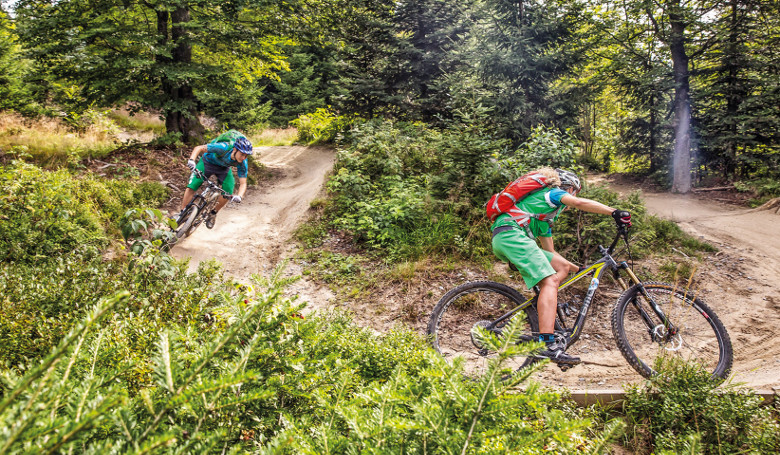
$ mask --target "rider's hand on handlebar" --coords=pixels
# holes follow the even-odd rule
[[[193,170],[196,168],[196,163],[194,160],[190,159],[187,162],[187,167]]]
[[[232,202],[237,203],[241,203],[242,199],[241,196],[235,195],[233,196],[232,197]]]
[[[632,226],[631,220],[631,216],[630,212],[622,210],[617,209],[612,212],[612,216],[616,223],[619,227],[623,226],[630,227]]]

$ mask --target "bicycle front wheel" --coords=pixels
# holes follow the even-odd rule
[[[462,357],[465,362],[465,373],[470,376],[479,376],[487,369],[488,361],[496,356],[496,352],[490,352],[472,335],[477,327],[490,327],[493,321],[520,305],[526,300],[519,292],[507,285],[489,281],[477,281],[463,284],[446,293],[434,307],[427,330],[434,349],[449,361],[457,357]],[[533,334],[538,334],[538,317],[534,307],[530,305],[524,310],[525,318],[522,328],[521,340],[529,341],[534,339]],[[529,357],[510,358],[506,365],[513,370],[521,369],[534,361]],[[489,329],[501,337],[501,329],[509,322],[510,318]]]
[[[612,329],[620,351],[632,367],[646,378],[656,373],[654,367],[660,357],[674,357],[697,364],[717,378],[725,379],[730,372],[733,360],[732,345],[728,334],[722,323],[712,310],[690,291],[671,284],[652,282],[633,286],[621,295],[612,313]],[[653,310],[650,304],[650,299],[656,303],[670,323],[666,325]]]
[[[176,221],[178,226],[175,232],[177,238],[187,237],[194,231],[195,221],[198,216],[200,209],[196,204],[190,204]]]

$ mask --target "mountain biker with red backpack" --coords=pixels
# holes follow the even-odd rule
[[[492,248],[498,258],[515,266],[521,274],[528,289],[538,286],[539,292],[537,304],[540,330],[539,341],[546,342],[546,349],[534,354],[560,364],[573,365],[580,363],[580,359],[565,353],[567,346],[565,337],[555,335],[554,328],[557,306],[558,287],[570,273],[578,271],[578,267],[555,251],[552,236],[552,227],[559,214],[569,206],[588,212],[613,216],[618,226],[631,226],[630,213],[610,207],[596,201],[575,196],[581,189],[580,179],[573,172],[559,169],[543,168],[520,177],[491,199],[487,206],[488,215],[493,222],[491,229],[493,234]]]
[[[232,194],[235,187],[235,181],[231,167],[235,167],[239,182],[238,194],[228,198],[223,196],[209,215],[205,223],[207,228],[213,228],[217,213],[229,200],[240,203],[247,189],[248,164],[247,157],[253,153],[253,147],[250,141],[241,133],[235,130],[228,130],[207,144],[194,147],[186,165],[192,170],[198,169],[208,178],[215,175],[223,190],[228,194]],[[193,171],[191,175],[180,206],[181,215],[203,182]],[[204,153],[203,159],[196,163],[197,157]]]

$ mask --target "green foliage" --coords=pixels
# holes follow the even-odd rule
[[[82,189],[82,184],[65,171],[49,172],[27,164],[17,162],[11,165],[0,168],[0,218],[0,261],[31,262],[46,259],[78,248],[105,245],[106,235],[102,226],[98,206]]]
[[[92,305],[40,362],[33,362],[23,375],[5,373],[0,411],[3,450],[14,452],[30,447],[95,453],[118,448],[164,453],[172,448],[189,453],[206,453],[228,445],[237,450],[263,449],[275,453],[340,453],[358,448],[389,453],[422,449],[450,452],[458,451],[533,453],[540,445],[555,447],[558,453],[600,452],[613,430],[589,438],[587,420],[570,418],[555,407],[559,397],[532,384],[520,393],[515,387],[531,374],[532,370],[511,376],[511,381],[499,382],[505,373],[502,363],[508,356],[526,354],[529,348],[517,345],[518,328],[510,324],[501,340],[485,332],[485,342],[499,353],[485,377],[476,382],[464,379],[461,362],[451,365],[428,349],[424,340],[407,331],[394,331],[379,337],[336,314],[304,319],[298,314],[302,305],[281,297],[280,281],[257,280],[257,287],[245,285],[215,287],[210,305],[200,308],[200,318],[180,319],[174,314],[165,319],[179,322],[164,328],[146,315],[158,301],[169,301],[146,291],[116,292]],[[150,297],[143,308],[132,303],[140,296]],[[178,301],[188,294],[182,292],[174,297]],[[166,287],[170,277],[157,285]]]
[[[300,241],[307,248],[314,248],[322,245],[327,235],[327,224],[319,220],[310,220],[310,221],[302,224],[297,227],[294,234],[296,240]]]
[[[478,184],[486,179],[490,169],[481,158],[490,153],[492,142],[480,136],[469,135],[472,126],[464,126],[465,132],[455,129],[441,132],[420,124],[371,121],[354,125],[342,142],[347,148],[339,152],[335,172],[327,184],[334,199],[327,211],[330,221],[335,227],[352,231],[357,240],[375,248],[388,249],[393,258],[411,257],[445,248],[449,251],[473,251],[467,244],[471,225],[458,218],[458,213],[471,213],[473,201],[487,191]],[[442,194],[442,201],[430,194],[434,191]]]
[[[131,252],[139,254],[145,249],[151,247],[159,249],[175,238],[175,234],[171,229],[176,228],[176,222],[165,215],[159,209],[148,209],[141,211],[134,209],[130,209],[123,216],[119,223],[122,235]]]
[[[251,86],[233,92],[227,97],[224,91],[208,90],[199,93],[198,99],[203,103],[204,110],[218,119],[222,125],[243,130],[255,129],[267,123],[272,112],[271,102],[262,102],[263,89],[255,86]]]
[[[537,169],[543,167],[561,168],[576,172],[580,169],[576,161],[577,151],[574,140],[570,135],[563,135],[554,130],[540,125],[532,129],[529,139],[521,145],[511,158],[503,162],[512,169],[517,165],[529,170]]]
[[[302,115],[289,123],[298,129],[298,141],[311,145],[333,143],[337,135],[349,127],[353,120],[351,117],[337,114],[326,108],[317,108],[314,112]]]
[[[259,100],[258,80],[287,68],[281,49],[296,37],[302,37],[323,18],[316,5],[300,2],[258,4],[211,1],[198,4],[167,4],[163,7],[143,2],[62,1],[53,4],[34,0],[24,0],[15,4],[15,16],[22,42],[41,67],[45,78],[76,87],[85,106],[93,102],[102,107],[124,105],[128,100],[146,109],[162,111],[169,133],[180,133],[186,143],[203,135],[203,128],[198,119],[200,109],[234,123],[254,124],[266,117],[268,111]],[[50,30],[63,30],[59,35]]]
[[[287,50],[289,71],[281,72],[278,78],[269,78],[263,92],[263,100],[267,99],[272,108],[272,112],[268,120],[269,124],[276,127],[285,127],[300,116],[329,106],[339,92],[344,88],[335,82],[338,80],[338,71],[335,54],[335,45],[322,45],[320,46],[293,46]]]
[[[506,382],[500,382],[506,372],[502,365],[508,357],[529,352],[528,347],[517,344],[518,326],[514,322],[509,324],[501,340],[485,332],[481,333],[492,350],[499,353],[484,376],[475,381],[464,380],[461,361],[449,364],[431,352],[414,349],[409,337],[392,333],[383,339],[374,339],[375,344],[389,344],[390,349],[354,350],[354,344],[363,340],[350,337],[345,343],[352,348],[348,355],[370,355],[366,360],[361,360],[356,369],[342,369],[337,381],[327,388],[317,390],[312,394],[317,404],[315,413],[288,420],[289,424],[271,443],[278,453],[342,453],[346,451],[373,453],[536,453],[539,447],[547,447],[559,453],[573,453],[589,449],[596,453],[602,452],[597,443],[583,436],[589,421],[569,418],[553,407],[559,396],[540,390],[536,384],[530,384],[523,392],[515,393],[512,388],[527,379],[532,370],[506,377]],[[398,354],[405,356],[394,368],[388,368],[386,361],[392,362]],[[357,380],[367,374],[378,381],[364,382]],[[323,340],[318,345],[331,345]],[[377,371],[375,365],[385,366]],[[379,364],[372,363],[384,357]]]
[[[684,363],[678,359],[662,359],[653,368],[660,372],[644,384],[627,388],[624,410],[629,426],[630,444],[636,448],[652,447],[654,453],[664,454],[691,453],[775,453],[780,449],[780,416],[770,408],[762,405],[762,399],[749,389],[730,386],[719,389],[710,374],[696,365]]]
[[[314,271],[308,273],[314,273],[319,279],[329,283],[342,284],[351,280],[362,271],[359,261],[356,257],[323,251],[324,252],[312,252],[307,254],[306,259],[316,264]]]
[[[753,193],[756,197],[751,203],[751,205],[756,206],[760,205],[772,198],[780,197],[780,181],[774,178],[765,178],[746,181],[739,181],[734,183],[738,191]]]
[[[34,101],[33,86],[26,81],[28,75],[31,71],[31,62],[23,57],[21,46],[17,43],[17,34],[14,24],[10,21],[7,13],[0,7],[0,111],[9,110],[14,110],[27,115],[41,114],[42,108]]]

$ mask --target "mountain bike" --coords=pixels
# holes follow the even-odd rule
[[[733,359],[732,345],[727,331],[713,310],[691,289],[667,283],[641,281],[626,261],[617,262],[613,255],[619,240],[623,239],[630,259],[630,247],[627,229],[620,225],[611,246],[597,246],[602,258],[582,269],[559,287],[559,300],[555,324],[556,333],[567,338],[569,348],[580,339],[594,298],[605,274],[609,272],[622,290],[611,313],[612,334],[622,355],[637,372],[646,378],[654,374],[655,360],[662,356],[674,356],[699,364],[716,378],[725,379],[731,370]],[[533,297],[527,298],[511,286],[491,281],[476,281],[459,285],[445,294],[433,308],[427,331],[435,350],[446,358],[463,357],[467,374],[477,374],[487,368],[487,361],[496,354],[487,350],[475,335],[478,326],[500,337],[503,326],[520,313],[525,314],[520,341],[525,342],[538,340],[537,286]],[[511,358],[508,366],[514,369],[521,369],[540,359],[534,356]],[[565,372],[570,366],[560,364],[560,368]]]
[[[197,228],[201,224],[207,219],[211,211],[216,205],[220,196],[227,197],[232,196],[223,190],[218,184],[207,178],[203,172],[196,168],[193,171],[197,177],[203,180],[205,186],[200,192],[195,194],[193,198],[175,220],[177,225],[173,230],[175,234],[168,243],[169,248],[176,244],[181,238],[190,236]]]

